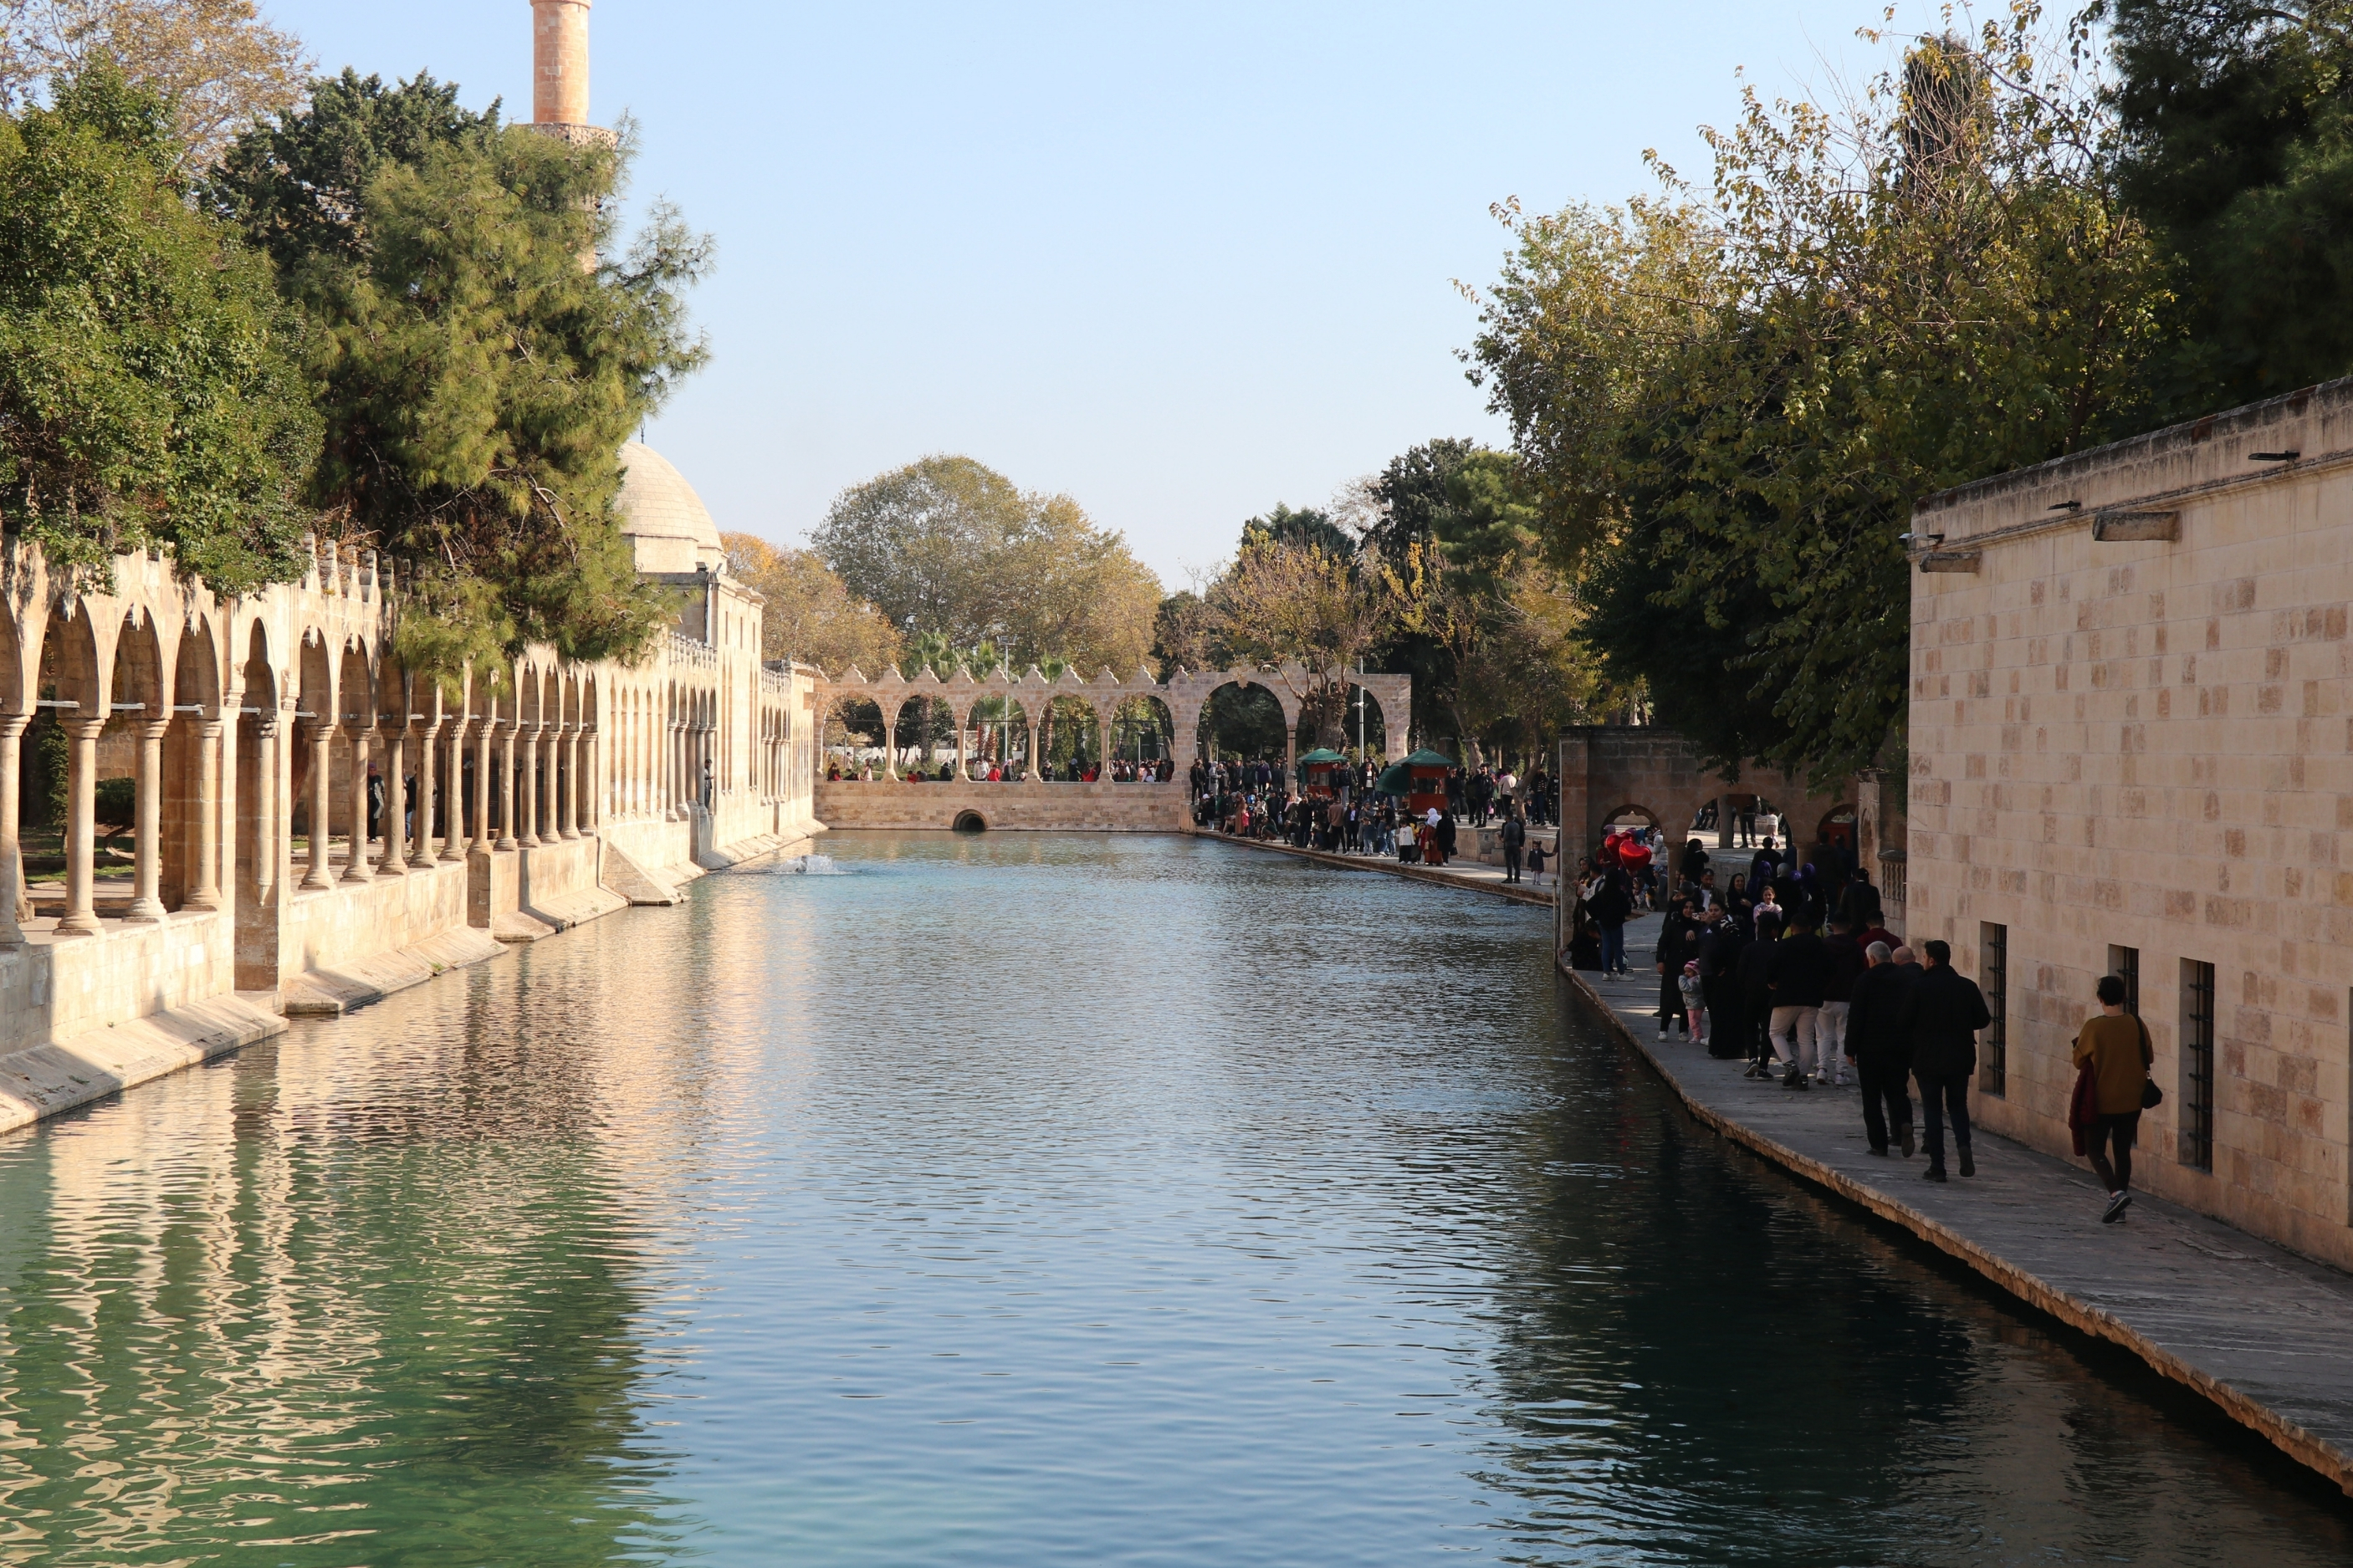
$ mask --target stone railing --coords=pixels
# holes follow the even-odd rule
[[[708,644],[671,630],[668,635],[668,656],[671,662],[690,668],[716,669],[718,662],[717,650]]]

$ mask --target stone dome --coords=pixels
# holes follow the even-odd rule
[[[623,533],[633,541],[637,569],[643,573],[693,573],[700,564],[716,572],[723,565],[724,553],[717,526],[691,484],[672,464],[641,442],[628,441],[620,449],[625,474],[617,500]]]

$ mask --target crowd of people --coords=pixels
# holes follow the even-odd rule
[[[1502,822],[1506,882],[1521,882],[1531,867],[1541,876],[1541,849],[1525,866],[1528,828],[1554,818],[1557,805],[1549,776],[1539,769],[1524,779],[1507,767],[1450,768],[1444,783],[1444,806],[1429,803],[1417,811],[1406,798],[1379,791],[1380,763],[1368,758],[1326,771],[1314,788],[1295,787],[1280,764],[1268,759],[1198,760],[1189,773],[1197,826],[1230,836],[1277,841],[1327,852],[1395,858],[1403,862],[1443,867],[1455,857],[1460,827]]]
[[[1874,1157],[1909,1159],[1925,1150],[1924,1179],[1939,1184],[1977,1174],[1967,1090],[1978,1067],[1978,1035],[1992,1019],[1979,985],[1954,970],[1948,943],[1933,939],[1912,947],[1885,927],[1883,902],[1866,870],[1827,834],[1794,855],[1778,849],[1771,833],[1718,884],[1716,858],[1692,837],[1672,873],[1662,871],[1655,828],[1612,832],[1577,870],[1570,957],[1575,967],[1631,976],[1623,928],[1641,910],[1663,913],[1651,956],[1658,980],[1657,1032],[1704,1043],[1713,1057],[1746,1060],[1745,1078],[1791,1090],[1858,1088],[1866,1142]],[[2147,1075],[2153,1055],[2147,1028],[2126,1010],[2124,982],[2111,974],[2098,982],[2099,1014],[2086,1023],[2073,1046],[2078,1079],[2069,1117],[2076,1144],[2105,1187],[2105,1223],[2120,1221],[2130,1206],[2131,1160],[2141,1110],[2160,1099]]]
[[[1060,782],[1166,783],[1173,781],[1176,771],[1173,759],[1112,759],[1106,774],[1103,763],[1089,761],[1082,752],[1042,769],[1043,777]],[[1028,778],[1027,764],[1018,758],[1009,760],[977,755],[965,763],[968,782],[1017,783]],[[827,782],[873,782],[879,775],[873,759],[838,752],[828,758]],[[910,763],[898,776],[903,783],[956,782],[958,765],[952,760]]]

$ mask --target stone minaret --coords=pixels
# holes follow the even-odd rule
[[[589,75],[588,25],[590,0],[533,0],[534,45],[533,124],[550,129],[589,126]]]

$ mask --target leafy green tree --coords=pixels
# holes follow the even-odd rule
[[[2172,263],[2179,337],[2155,367],[2166,414],[2186,416],[2273,395],[2353,372],[2353,4],[2337,0],[2114,0],[2112,43],[2120,78],[2110,94],[2122,140],[2117,179],[2126,199],[2152,227]]]
[[[1365,530],[1364,547],[1372,553],[1393,562],[1402,560],[1407,546],[1433,537],[1433,513],[1445,503],[1446,484],[1455,469],[1479,447],[1470,439],[1442,437],[1413,447],[1391,460],[1369,486],[1376,514]]]
[[[1712,199],[1701,205],[1672,183],[1660,202],[1624,213],[1514,221],[1520,244],[1486,306],[1473,355],[1540,488],[1556,555],[1570,563],[1635,549],[1653,552],[1667,581],[1648,593],[1652,611],[1718,635],[1736,631],[1746,650],[1725,664],[1722,700],[1741,709],[1745,753],[1826,776],[1870,764],[1897,741],[1908,667],[1908,586],[1902,535],[1914,501],[1931,491],[2113,437],[2147,417],[2137,372],[2162,337],[2163,275],[2145,231],[2105,183],[2094,103],[2050,60],[2030,7],[1975,40],[1924,39],[1845,114],[1748,100],[1736,126],[1710,135],[1716,164]],[[1626,664],[1655,656],[1648,635],[1604,647]],[[1636,629],[1621,613],[1595,622],[1595,638]],[[1769,706],[1769,731],[1746,721]]]
[[[1276,543],[1311,546],[1336,559],[1351,559],[1357,553],[1359,542],[1324,511],[1314,509],[1295,510],[1280,501],[1266,516],[1247,519],[1242,528],[1245,542],[1258,538]]]
[[[103,65],[56,86],[53,104],[0,121],[0,503],[12,528],[42,544],[53,565],[105,572],[114,552],[160,543],[185,569],[232,594],[290,575],[306,516],[297,493],[319,451],[319,429],[301,369],[299,324],[274,291],[266,260],[244,248],[227,226],[187,208],[174,172],[181,153],[166,102]]]
[[[457,110],[452,90],[423,78],[395,89],[349,76],[320,85],[309,105],[241,138],[208,194],[278,258],[281,288],[316,323],[311,365],[327,433],[310,491],[333,530],[406,559],[420,612],[403,616],[401,651],[416,667],[445,669],[542,641],[581,658],[627,655],[642,647],[667,616],[661,595],[638,582],[615,510],[621,445],[707,355],[686,324],[681,290],[708,268],[709,247],[663,205],[618,262],[615,211],[629,146],[576,145]]]
[[[969,458],[935,455],[854,487],[838,496],[810,542],[815,552],[848,586],[904,631],[936,633],[948,647],[997,647],[1016,670],[1050,657],[1069,659],[1089,674],[1108,666],[1124,678],[1137,670],[1151,645],[1161,585],[1115,531],[1098,527],[1069,496],[1021,492],[1003,476]]]

